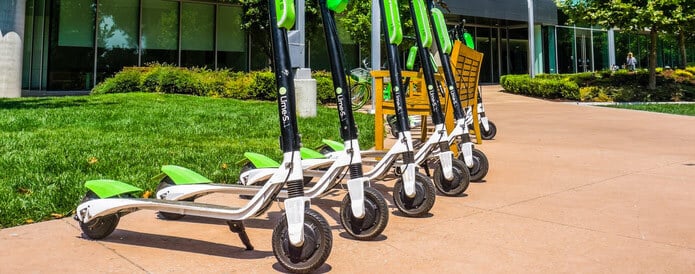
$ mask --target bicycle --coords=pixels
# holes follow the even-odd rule
[[[371,100],[372,80],[370,73],[371,69],[368,64],[366,58],[362,60],[362,67],[356,68],[350,70],[350,76],[352,80],[356,82],[350,89],[351,95],[352,106],[353,111],[358,110]],[[391,100],[391,85],[389,82],[384,89],[383,94],[385,100]]]

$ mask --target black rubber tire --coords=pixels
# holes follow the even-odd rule
[[[496,126],[492,121],[488,121],[489,125],[489,130],[487,131],[484,129],[482,124],[480,124],[481,136],[482,139],[486,140],[490,140],[494,139],[495,136],[497,131]]]
[[[324,145],[320,147],[319,152],[324,155],[328,154],[329,153],[335,152],[335,150],[331,147],[327,145]]]
[[[453,176],[454,176],[452,180],[448,180],[445,178],[441,164],[437,164],[437,166],[434,172],[433,177],[434,184],[437,190],[442,194],[446,196],[459,196],[464,193],[467,189],[469,185],[470,181],[470,176],[469,171],[467,167],[463,161],[456,159],[452,159],[452,166]]]
[[[470,181],[474,182],[478,182],[483,180],[487,174],[489,169],[489,163],[488,159],[484,153],[478,149],[474,148],[472,152],[473,160],[473,166],[469,169],[470,177]],[[459,152],[459,160],[463,160],[463,154]]]
[[[168,176],[165,176],[160,182],[155,191],[155,194],[159,192],[161,190],[167,187],[174,186],[175,184],[172,179]],[[159,211],[158,215],[161,219],[172,220],[178,220],[184,217],[185,215],[183,214],[171,213]],[[193,202],[195,199],[193,197],[181,200],[182,201],[186,201]]]
[[[102,217],[98,217],[86,223],[79,222],[81,230],[87,237],[91,239],[98,240],[102,239],[110,235],[114,231],[117,226],[119,222],[120,217],[116,214],[110,214]],[[95,199],[99,199],[97,195],[91,191],[88,191],[85,196],[80,203]]]
[[[242,174],[247,171],[254,169],[256,169],[255,165],[249,161],[247,161],[241,168],[239,174]]]
[[[370,187],[364,187],[365,209],[365,216],[360,220],[354,217],[351,208],[351,200],[348,193],[341,202],[340,215],[341,224],[348,234],[354,238],[360,240],[371,240],[380,235],[387,226],[389,213],[387,204],[385,199],[381,193]]]
[[[324,264],[330,254],[332,247],[332,234],[329,225],[323,216],[311,208],[305,209],[304,224],[304,242],[301,253],[300,260],[294,261],[291,259],[289,249],[291,245],[289,240],[287,220],[285,214],[282,215],[280,220],[273,230],[272,243],[273,253],[280,264],[287,270],[294,273],[308,273],[315,270]]]
[[[405,193],[403,186],[403,182],[402,178],[395,183],[393,191],[393,199],[396,206],[403,215],[409,217],[419,217],[428,213],[434,205],[436,195],[436,191],[434,185],[428,177],[418,172],[415,179],[415,186],[416,194],[414,198],[409,198]]]

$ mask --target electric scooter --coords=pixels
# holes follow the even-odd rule
[[[443,72],[449,95],[454,113],[456,124],[449,136],[449,146],[458,141],[459,154],[457,158],[464,161],[469,170],[472,181],[480,181],[485,177],[489,169],[489,163],[485,154],[474,146],[469,135],[469,131],[466,114],[461,104],[459,92],[451,65],[450,55],[452,50],[452,45],[446,25],[443,13],[433,5],[433,0],[427,0],[428,9],[431,11],[428,15],[430,23],[433,27],[435,45],[439,50],[439,54]]]
[[[317,212],[310,208],[310,199],[304,196],[302,181],[303,174],[300,165],[300,140],[297,128],[293,76],[291,69],[286,31],[294,26],[294,0],[269,0],[269,7],[274,67],[278,96],[278,105],[281,134],[280,143],[284,154],[283,163],[265,185],[255,189],[254,196],[245,206],[239,208],[182,201],[176,201],[132,198],[132,194],[141,190],[125,183],[109,180],[88,181],[85,185],[89,190],[81,203],[77,206],[75,218],[79,221],[81,229],[86,236],[93,239],[102,239],[113,232],[122,216],[138,210],[147,209],[170,213],[191,215],[226,220],[232,232],[238,233],[247,250],[253,250],[242,221],[266,212],[286,182],[288,188],[289,198],[284,201],[286,211],[273,230],[272,242],[273,252],[279,263],[289,271],[305,273],[315,270],[323,264],[329,256],[332,246],[332,234],[327,221]],[[170,166],[166,168],[181,171],[172,173],[172,177],[191,175],[185,169]],[[250,187],[237,186],[240,191],[246,190]],[[194,176],[188,180],[201,179]]]
[[[372,239],[380,235],[386,227],[388,220],[388,208],[384,197],[377,191],[369,186],[369,179],[363,176],[361,155],[357,137],[358,133],[352,111],[350,95],[346,77],[343,71],[342,50],[338,36],[333,12],[342,12],[347,4],[347,0],[330,1],[320,0],[319,4],[324,26],[338,108],[340,124],[340,130],[346,149],[336,154],[334,159],[324,159],[320,153],[306,149],[301,150],[302,158],[313,158],[302,160],[302,168],[309,171],[321,168],[327,168],[318,181],[310,188],[305,190],[306,197],[317,198],[340,183],[344,172],[349,169],[350,178],[347,182],[348,192],[341,204],[340,211],[341,224],[350,235],[357,239],[366,240]],[[175,178],[175,174],[166,169],[162,169],[164,177],[155,197],[168,200],[192,200],[211,193],[239,193],[235,190],[240,186],[225,184],[211,184],[209,179],[199,178],[197,183],[189,184],[179,178]],[[267,184],[277,171],[275,167],[280,164],[264,155],[246,152],[246,156],[257,168],[242,172],[240,179],[241,185],[256,185],[247,183],[248,180]],[[168,219],[178,219],[184,215],[174,215],[162,212],[162,216]],[[277,197],[283,198],[288,197],[289,192],[282,190]],[[188,175],[202,177],[195,172]],[[310,175],[305,172],[304,176]]]
[[[408,118],[399,60],[398,45],[402,42],[403,36],[397,0],[379,0],[382,20],[382,26],[389,66],[390,77],[393,89],[392,93],[397,120],[396,125],[398,132],[398,140],[373,168],[364,175],[372,180],[385,177],[391,167],[395,164],[397,159],[401,158],[403,164],[397,167],[394,174],[401,177],[396,181],[393,191],[394,202],[399,210],[406,216],[421,216],[429,212],[435,201],[435,189],[429,178],[417,171],[417,164],[415,160],[412,137],[408,124]]]
[[[449,196],[458,196],[465,192],[469,184],[470,179],[470,175],[465,163],[453,157],[453,153],[449,149],[448,136],[444,121],[444,115],[441,108],[438,91],[436,90],[437,84],[434,74],[436,68],[431,65],[429,49],[432,44],[432,33],[428,19],[426,6],[422,0],[410,0],[409,3],[411,16],[414,28],[417,47],[410,50],[413,53],[417,52],[422,65],[421,67],[426,86],[431,115],[434,126],[434,132],[418,151],[415,157],[415,162],[426,167],[430,157],[438,157],[434,164],[437,165],[433,175],[434,186],[443,194]],[[407,66],[411,67],[416,55],[412,53]]]
[[[403,155],[403,161],[404,165],[396,168],[396,175],[403,175],[403,167],[421,165],[427,167],[427,162],[431,156],[438,157],[438,165],[434,173],[434,184],[441,193],[448,196],[457,196],[463,193],[468,187],[470,175],[467,168],[463,162],[457,159],[453,159],[453,155],[449,149],[448,139],[438,95],[434,88],[434,74],[431,67],[423,68],[426,80],[430,107],[435,125],[435,132],[422,146],[418,152],[414,155],[405,100],[404,91],[398,61],[398,46],[403,38],[398,11],[398,3],[394,1],[386,1],[386,3],[380,1],[382,8],[382,17],[385,18],[384,35],[388,35],[387,46],[391,83],[396,85],[393,91],[396,114],[396,129],[399,137],[394,146],[385,154],[379,151],[363,151],[364,156],[382,158],[371,171],[366,174],[370,179],[383,178],[387,171],[396,161],[399,154]],[[413,15],[419,19],[418,25],[422,26],[416,30],[419,47],[412,51],[408,63],[408,67],[412,66],[416,54],[428,56],[423,60],[429,60],[429,54],[427,48],[431,43],[431,30],[429,33],[429,23],[425,17]],[[409,206],[402,203],[408,195],[398,194],[401,190],[400,180],[394,188],[394,201],[399,210],[410,216],[409,209],[402,207]],[[324,140],[324,143],[334,151],[343,151],[346,147],[339,143]],[[419,3],[420,13],[425,12],[423,3]],[[429,42],[424,44],[420,35],[426,36]],[[429,178],[418,173],[424,180]],[[417,198],[416,202],[421,203]],[[254,180],[249,180],[251,184]]]
[[[398,51],[397,47],[403,38],[397,2],[388,0],[381,0],[383,23],[384,32],[387,36],[387,45],[391,79],[396,79],[398,84],[394,87],[393,92],[399,127],[407,130],[399,130],[399,141],[384,155],[380,155],[381,159],[371,171],[363,175],[370,180],[384,179],[398,159],[402,158],[402,164],[396,168],[395,175],[402,177],[395,182],[393,198],[395,205],[403,215],[411,217],[423,216],[433,207],[435,199],[435,188],[428,177],[418,172],[413,150],[412,138],[408,126],[407,111],[405,107],[405,98],[401,82],[401,76],[398,61]],[[263,185],[272,173],[272,169],[260,168],[246,171],[240,175],[240,183],[244,185]],[[305,169],[305,175],[314,174],[322,179],[307,192],[310,196],[323,194],[333,184],[326,184],[327,180],[323,176],[327,174],[327,178],[336,176],[330,174],[335,171],[318,172],[314,171],[311,163],[301,164]],[[177,186],[177,195],[166,195],[165,199],[194,199],[199,195],[204,195],[211,192],[225,192],[227,187],[218,186],[216,190],[206,191],[213,186],[197,185],[196,190],[182,191]],[[359,150],[356,142],[351,144],[329,141],[330,144],[340,148],[333,151],[331,158],[319,159],[317,165],[323,166],[326,162],[333,163],[341,153],[357,155],[354,151]],[[203,177],[198,179],[199,183],[211,182]],[[361,151],[362,157],[370,151]],[[342,92],[349,89],[341,88]],[[343,75],[343,71],[339,73],[333,73]],[[158,198],[162,192],[158,191]],[[207,189],[205,191],[199,190],[203,188]],[[338,167],[344,164],[338,163]]]
[[[479,87],[477,100],[478,112],[479,119],[481,126],[481,138],[485,140],[492,140],[496,136],[497,130],[496,125],[486,117],[482,96],[482,92],[481,94],[482,87]],[[470,123],[472,124],[472,118]]]
[[[485,140],[491,140],[495,137],[497,130],[495,124],[486,117],[482,98],[481,87],[479,87],[477,101],[478,115],[481,131],[481,138]],[[460,24],[455,26],[453,30],[453,40],[460,40],[465,43],[465,45],[472,49],[475,49],[474,39],[470,33],[466,31],[465,26],[466,20],[464,19]],[[473,114],[472,110],[469,106],[466,110],[466,121],[469,126],[472,126],[473,122]],[[437,3],[441,3],[444,1],[437,1]],[[433,5],[429,6],[433,8]],[[448,35],[451,32],[447,32]]]

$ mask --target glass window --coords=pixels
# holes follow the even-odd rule
[[[570,28],[560,27],[556,27],[557,35],[557,49],[557,66],[558,73],[574,73],[576,64],[575,61],[575,56],[574,29]]]
[[[59,31],[58,42],[58,46],[92,47],[94,42],[93,38],[94,28],[94,1],[76,0],[62,0],[58,1],[59,7],[60,5],[59,12],[60,21],[58,25]]]
[[[214,28],[215,6],[210,4],[182,3],[181,18],[181,66],[192,67],[205,67],[214,68]]]
[[[139,0],[113,0],[107,1],[103,0],[99,1],[97,31],[97,81],[101,81],[105,78],[111,76],[126,66],[138,66],[138,24]]]
[[[606,31],[593,31],[593,46],[594,66],[594,70],[597,71],[610,69],[611,64],[609,64],[608,43],[608,36]]]
[[[509,62],[510,74],[524,74],[528,73],[528,28],[515,28],[513,29],[509,29]],[[481,76],[482,78],[482,71]]]
[[[178,64],[178,41],[179,19],[179,3],[170,1],[160,0],[143,0],[142,5],[142,33],[141,37],[142,53],[142,60],[143,64],[151,62],[155,62],[173,64]]]
[[[34,18],[34,1],[26,1],[25,25],[24,40],[23,56],[22,77],[22,89],[30,89],[31,73],[31,61],[33,52],[32,51],[33,40]]]
[[[218,9],[217,20],[217,62],[218,68],[225,68],[233,70],[242,71],[247,70],[246,53],[246,34],[240,27],[242,23],[242,7],[226,6],[220,5]],[[256,62],[261,64],[261,68],[265,67],[265,62]],[[261,37],[268,37],[267,34],[255,35]],[[262,52],[263,47],[258,47],[258,51]],[[268,60],[267,57],[262,59]],[[265,52],[261,53],[265,56]],[[265,48],[270,48],[270,45]]]
[[[90,90],[93,84],[94,54],[94,47],[95,5],[94,0],[59,0],[53,2],[52,10],[57,11],[57,15],[51,18],[51,31],[49,43],[48,90]]]

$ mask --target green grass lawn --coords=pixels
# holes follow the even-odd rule
[[[609,107],[638,110],[674,114],[684,115],[695,116],[695,104],[629,104],[620,104],[618,105],[612,105]]]
[[[105,178],[123,181],[147,190],[154,190],[158,182],[151,180],[163,165],[174,164],[190,168],[217,182],[232,183],[237,182],[239,167],[235,163],[243,158],[243,152],[250,151],[263,153],[277,159],[282,155],[278,143],[279,129],[276,103],[270,102],[246,101],[177,95],[140,93],[73,97],[0,99],[0,199],[3,205],[0,209],[0,228],[70,215],[84,194],[83,183],[87,180]],[[319,107],[318,117],[298,120],[304,146],[312,148],[319,145],[321,138],[340,140],[337,110]],[[373,115],[355,114],[360,131],[360,145],[364,148],[373,147]]]

